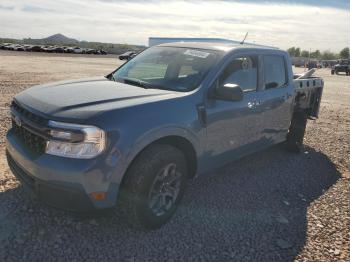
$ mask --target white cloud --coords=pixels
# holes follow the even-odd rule
[[[2,0],[2,5],[8,8],[0,8],[0,37],[10,37],[21,38],[25,37],[40,38],[56,33],[61,33],[82,40],[122,43],[147,44],[148,36],[205,37],[218,37],[239,40],[243,38],[245,32],[249,31],[248,41],[277,46],[283,48],[294,46],[299,46],[306,49],[329,49],[337,51],[350,43],[349,26],[350,10],[346,8],[342,9],[329,7],[324,5],[317,7],[298,4],[279,4],[275,2],[263,3],[254,2],[212,1],[153,1],[81,0],[41,1],[37,0]]]

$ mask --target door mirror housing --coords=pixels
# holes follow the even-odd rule
[[[243,98],[243,91],[239,85],[230,83],[228,83],[221,86],[218,86],[215,90],[213,96],[213,98],[221,100],[236,101],[241,101]]]

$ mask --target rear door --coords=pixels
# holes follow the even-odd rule
[[[294,90],[293,81],[289,76],[292,75],[288,71],[290,68],[286,57],[282,54],[267,54],[262,56],[262,81],[263,83],[258,102],[261,111],[263,112],[262,117],[264,120],[264,128],[261,134],[273,144],[285,140],[290,123],[293,107],[293,94]]]

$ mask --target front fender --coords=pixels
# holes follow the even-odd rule
[[[201,146],[200,140],[198,136],[194,132],[187,128],[179,126],[164,126],[166,127],[161,127],[153,129],[143,134],[137,139],[135,141],[129,152],[128,152],[126,156],[126,160],[129,165],[138,154],[146,147],[159,139],[171,136],[177,136],[185,139],[189,141],[193,146],[197,156],[201,153],[203,149]]]
[[[119,159],[119,163],[116,171],[116,175],[113,181],[120,184],[128,168],[132,162],[141,151],[151,144],[160,139],[171,136],[175,136],[183,138],[189,141],[192,145],[195,151],[197,156],[202,152],[204,148],[200,142],[202,136],[201,132],[206,132],[202,130],[198,131],[200,133],[197,134],[191,130],[185,127],[177,126],[165,126],[156,128],[148,131],[140,135],[126,151],[125,149],[121,153],[118,148],[114,150],[118,151]]]

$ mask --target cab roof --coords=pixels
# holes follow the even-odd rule
[[[157,46],[166,47],[170,47],[191,48],[198,49],[211,50],[215,50],[222,51],[226,53],[231,51],[234,49],[264,49],[275,50],[279,50],[278,48],[269,46],[266,46],[254,44],[225,43],[219,42],[173,42],[171,43],[166,43],[158,45]]]

